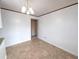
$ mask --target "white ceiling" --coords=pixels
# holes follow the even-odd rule
[[[45,14],[54,10],[56,10],[63,7],[73,4],[79,2],[76,0],[29,0],[29,1],[31,5],[30,5],[33,9],[35,13],[35,14],[33,15],[38,16]],[[13,10],[18,11],[22,12],[21,11],[21,7],[25,4],[25,1],[23,0],[2,0],[0,1],[1,3],[1,7]]]

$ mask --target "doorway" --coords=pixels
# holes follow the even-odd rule
[[[34,38],[32,37],[37,37],[37,32],[38,20],[36,19],[31,19],[31,37]]]

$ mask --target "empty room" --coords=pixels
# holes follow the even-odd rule
[[[0,59],[78,59],[78,0],[0,0]]]

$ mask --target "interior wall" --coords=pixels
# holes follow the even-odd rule
[[[31,26],[30,28],[31,25],[30,16],[18,13],[6,10],[3,10],[2,8],[1,13],[2,19],[3,27],[4,28],[0,29],[0,36],[4,37],[6,40],[6,46],[9,47],[7,46],[11,46],[15,44],[16,44],[30,40],[31,40]]]
[[[31,21],[31,25],[32,29],[31,27],[32,35],[33,36],[35,36],[36,32],[35,34],[35,23],[32,19]]]
[[[78,47],[78,13],[77,15],[78,11],[78,8],[77,10],[78,6],[77,5],[73,5],[75,6],[68,7],[58,11],[54,12],[50,14],[48,14],[39,18],[38,23],[38,37],[43,40],[58,47],[67,51],[70,53],[71,53],[77,56],[78,54],[78,49],[77,51]]]
[[[36,36],[37,34],[37,20],[31,19],[31,30],[32,34],[31,32],[32,36]]]

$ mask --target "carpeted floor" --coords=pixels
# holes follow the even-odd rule
[[[33,38],[33,40],[23,43],[10,47],[7,48],[7,53],[8,57],[6,58],[11,59],[77,59],[77,57],[72,55],[67,52],[63,51],[63,50],[58,48],[43,41],[36,38]]]

